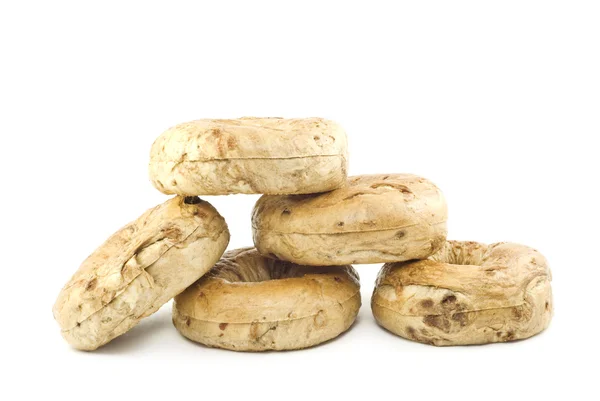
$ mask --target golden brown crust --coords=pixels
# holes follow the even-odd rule
[[[320,118],[292,119],[268,118],[242,118],[231,120],[197,120],[172,127],[161,135],[152,146],[149,169],[150,177],[155,187],[163,193],[186,195],[213,195],[239,193],[291,194],[321,192],[337,188],[345,182],[347,167],[347,144],[345,132],[334,122]]]
[[[412,340],[438,345],[482,344],[527,338],[540,332],[548,326],[552,316],[551,274],[545,258],[538,251],[522,245],[506,243],[487,245],[471,242],[448,241],[438,252],[426,260],[387,264],[380,271],[372,299],[372,309],[378,323],[393,333]]]
[[[352,263],[372,263],[401,261],[417,258],[425,258],[438,250],[446,238],[447,207],[442,193],[432,182],[417,176],[405,174],[350,176],[346,186],[324,194],[284,196],[263,196],[256,202],[252,218],[254,243],[262,255],[308,265],[340,265]]]
[[[141,217],[125,226],[114,234],[85,260],[60,293],[53,309],[54,316],[61,327],[63,336],[73,347],[92,351],[133,327],[142,318],[156,311],[159,307],[209,270],[223,253],[229,241],[229,234],[225,221],[209,203],[196,198],[189,204],[181,197],[176,197],[146,212]]]
[[[245,248],[226,253],[209,274],[201,279],[175,298],[173,314],[174,324],[183,335],[193,340],[210,346],[243,351],[254,351],[296,349],[312,346],[335,337],[350,327],[360,307],[360,297],[358,276],[351,266],[322,267],[301,266],[262,258],[254,248]]]

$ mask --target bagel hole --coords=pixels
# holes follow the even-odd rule
[[[184,198],[184,203],[186,204],[193,205],[201,203],[201,199],[199,197],[195,196],[188,196]]]
[[[289,262],[268,258],[262,256],[254,249],[238,252],[236,256],[221,259],[206,276],[222,279],[233,283],[237,282],[241,283],[246,282],[259,282],[282,279],[297,278],[302,277],[308,274],[336,274],[343,275],[347,268],[343,266],[309,266],[297,265]],[[277,256],[271,253],[270,255]]]
[[[483,262],[484,256],[486,251],[486,247],[478,246],[470,246],[469,243],[458,243],[446,242],[439,251],[432,255],[429,259],[437,262],[456,265],[470,265],[481,266]]]

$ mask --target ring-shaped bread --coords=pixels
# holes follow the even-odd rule
[[[60,293],[53,309],[54,316],[61,328],[62,335],[73,347],[83,350],[94,350],[126,332],[138,323],[141,319],[150,315],[208,271],[220,258],[229,243],[229,233],[225,221],[209,203],[196,197],[188,198],[176,197],[147,211],[140,217],[115,233],[85,260]]]
[[[521,245],[509,243],[499,243],[488,245],[471,242],[448,241],[441,250],[426,260],[386,264],[379,273],[371,303],[373,314],[379,324],[391,332],[408,339],[438,346],[495,343],[527,338],[544,330],[550,323],[553,308],[551,285],[551,274],[545,258],[534,249]]]
[[[264,256],[306,265],[343,265],[347,264],[393,262],[426,258],[438,250],[446,239],[447,206],[441,191],[430,180],[409,174],[383,174],[350,177],[346,186],[324,194],[289,196],[262,196],[255,205],[252,218],[254,244]]]
[[[187,338],[208,346],[240,351],[290,350],[310,347],[334,338],[349,328],[355,320],[361,304],[358,275],[351,266],[317,267],[301,266],[262,257],[253,247],[228,251],[209,273],[175,298],[173,309],[173,322],[178,331]]]
[[[343,185],[347,176],[347,141],[345,131],[335,122],[319,118],[292,119],[272,118],[242,118],[229,120],[199,120],[177,125],[163,133],[153,144],[150,157],[149,172],[153,185],[163,193],[185,195],[217,195],[237,193],[254,194],[298,194],[322,192],[332,190]]]

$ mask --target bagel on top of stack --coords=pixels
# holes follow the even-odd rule
[[[177,125],[164,132],[153,144],[150,156],[149,172],[152,183],[160,191],[167,194],[192,195],[218,195],[238,193],[249,194],[304,194],[328,191],[342,186],[347,176],[347,141],[345,132],[337,123],[321,118],[290,119],[245,117],[238,119],[203,119]]]

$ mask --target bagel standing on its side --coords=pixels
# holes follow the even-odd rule
[[[290,263],[264,258],[252,247],[228,251],[209,273],[175,298],[173,305],[173,322],[178,331],[187,338],[208,346],[240,351],[286,350],[307,348],[331,339],[346,331],[354,321],[361,304],[358,276],[351,266],[316,267],[294,265]]]
[[[441,250],[426,260],[387,264],[380,271],[372,298],[372,311],[378,323],[389,331],[407,339],[440,346],[493,343],[528,338],[548,328],[552,315],[551,274],[545,258],[536,250],[522,245],[507,243],[487,245],[470,242],[448,241]]]
[[[441,191],[431,182],[424,178],[407,174],[350,176],[346,186],[324,194],[289,196],[262,196],[255,205],[252,218],[254,244],[262,255],[304,265],[340,265],[362,263],[394,262],[428,257],[442,246],[446,238],[447,206]]]
[[[298,194],[324,192],[340,187],[347,177],[347,141],[345,131],[335,122],[319,118],[292,119],[272,118],[242,118],[228,120],[206,119],[180,124],[164,132],[153,144],[150,157],[149,172],[152,183],[160,191],[167,194],[192,195],[219,195],[236,193],[255,194]]]
[[[60,325],[64,339],[74,347],[83,350],[94,350],[129,330],[143,318],[150,315],[208,271],[218,260],[228,245],[229,233],[225,221],[210,204],[195,197],[190,198],[176,197],[147,211],[140,217],[118,231],[85,260],[60,293],[53,309],[54,317]]]

